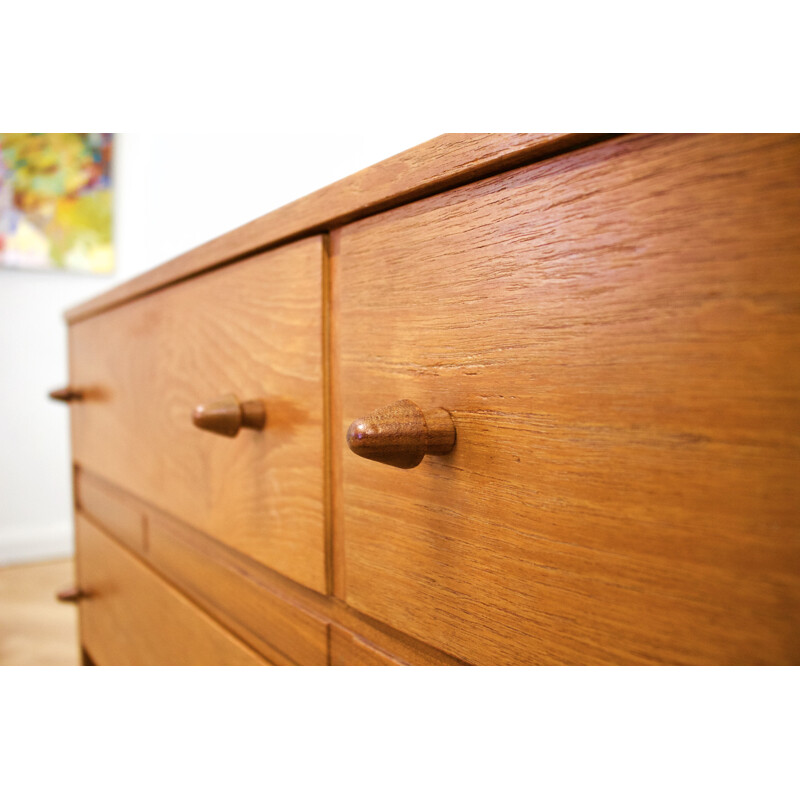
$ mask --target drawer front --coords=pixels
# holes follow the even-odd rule
[[[800,369],[800,139],[780,136],[631,136],[477,183],[345,226],[332,240],[336,524],[344,543],[343,596],[357,609],[471,663],[780,663],[800,661]],[[355,456],[344,443],[348,424],[374,409],[407,398],[424,408],[445,407],[458,429],[455,449],[406,471]]]
[[[323,498],[322,241],[318,236],[247,260],[179,284],[70,326],[71,382],[84,392],[84,401],[72,404],[73,453],[79,465],[261,562],[314,589],[326,591],[326,566]],[[263,400],[267,422],[263,430],[243,428],[232,438],[193,426],[192,409],[231,393],[240,401]]]
[[[267,663],[192,604],[81,515],[76,515],[77,567],[79,585],[89,596],[80,603],[81,642],[97,665],[262,665]]]

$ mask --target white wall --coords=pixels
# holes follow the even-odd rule
[[[118,134],[114,164],[116,272],[112,278],[0,270],[0,564],[60,557],[72,552],[71,474],[67,407],[47,399],[47,391],[67,383],[66,328],[61,317],[64,310],[172,257],[282,205],[436,135],[436,131],[408,134],[254,133]]]

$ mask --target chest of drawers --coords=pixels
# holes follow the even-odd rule
[[[69,312],[71,405],[82,645],[95,663],[456,664],[796,663],[800,657],[800,227],[800,138],[794,136],[558,135],[443,136],[242,227]]]

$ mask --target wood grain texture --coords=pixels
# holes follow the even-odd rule
[[[331,666],[398,666],[403,664],[388,654],[383,652],[370,643],[339,627],[333,626],[330,632]]]
[[[608,134],[446,134],[390,158],[276,210],[216,239],[210,241],[160,266],[71,309],[65,316],[72,323],[213,267],[265,248],[307,235],[324,232],[354,219],[505,169],[538,160],[606,138]]]
[[[103,533],[79,513],[76,519],[78,584],[92,596],[80,603],[80,624],[82,644],[96,665],[262,665],[267,663],[159,578],[137,559]]]
[[[99,525],[128,547],[139,554],[146,548],[146,524],[145,515],[133,504],[127,501],[124,494],[80,470],[76,470],[75,479],[76,508],[93,521]]]
[[[326,548],[324,523],[322,335],[322,243],[319,236],[255,257],[70,327],[71,382],[86,389],[87,399],[72,407],[73,454],[78,464],[254,558],[319,591],[326,591]],[[235,439],[211,435],[192,426],[191,412],[201,401],[228,393],[263,401],[269,423],[263,431],[242,430]]]
[[[266,590],[241,572],[235,559],[230,559],[224,551],[161,515],[152,512],[149,518],[150,537],[148,556],[150,562],[191,598],[257,651],[263,653],[272,663],[282,665],[326,665],[328,661],[327,622],[303,611],[277,594]]]
[[[145,517],[149,545],[140,556],[152,569],[181,591],[194,603],[275,665],[316,665],[329,663],[328,627],[335,624],[401,663],[413,665],[459,665],[463,662],[349,608],[335,598],[308,589],[197,530],[155,508],[149,503],[81,470],[81,485],[90,481],[124,497],[127,504],[137,509]],[[114,520],[105,520],[103,530],[113,536]]]
[[[800,341],[800,137],[716,136],[627,136],[353,223],[332,237],[334,488],[337,593],[357,609],[471,663],[798,663],[800,656]],[[344,434],[353,418],[400,397],[451,411],[459,440],[451,455],[427,457],[418,468],[403,473],[348,453]]]

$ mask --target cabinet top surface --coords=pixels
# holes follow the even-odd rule
[[[217,238],[211,240],[161,265],[68,310],[64,316],[70,324],[76,322],[199,273],[304,236],[321,233],[359,218],[505,170],[562,153],[604,137],[600,134],[445,134],[376,164],[269,213]]]

